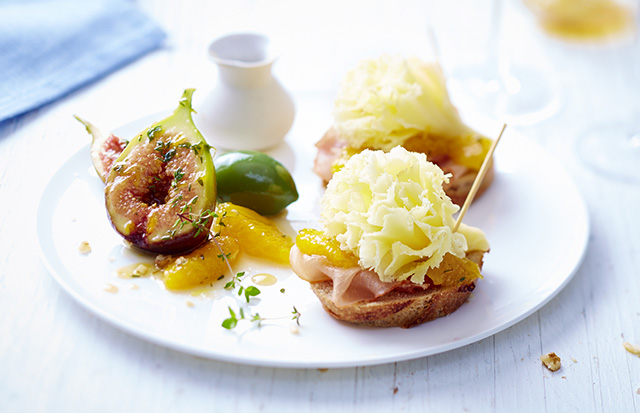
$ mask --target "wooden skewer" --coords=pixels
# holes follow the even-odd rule
[[[491,163],[495,149],[505,130],[507,125],[504,124],[500,133],[496,140],[492,144],[475,179],[456,221],[453,231],[455,233],[458,229],[466,212],[471,204],[480,186]]]

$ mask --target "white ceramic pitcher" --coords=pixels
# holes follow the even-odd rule
[[[290,95],[272,73],[271,67],[278,55],[275,51],[271,42],[266,36],[254,33],[238,33],[225,36],[213,41],[209,48],[209,54],[217,65],[219,75],[217,84],[204,100],[196,116],[197,124],[211,144],[221,149],[258,150],[269,148],[281,143],[292,125],[295,113],[294,103]]]

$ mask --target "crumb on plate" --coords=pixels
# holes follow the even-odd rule
[[[561,367],[561,361],[560,357],[555,354],[554,352],[550,352],[550,353],[544,355],[540,357],[540,359],[547,369],[553,372],[558,371]]]

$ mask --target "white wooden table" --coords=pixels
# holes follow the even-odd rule
[[[516,130],[545,146],[548,151],[563,162],[582,193],[589,208],[591,234],[586,257],[571,282],[546,306],[512,327],[466,347],[415,360],[365,367],[319,370],[256,367],[203,359],[164,348],[134,337],[102,321],[71,298],[49,274],[38,254],[35,220],[36,209],[47,181],[69,156],[87,144],[87,138],[71,115],[78,112],[97,124],[116,126],[171,106],[184,87],[209,88],[215,80],[215,68],[205,55],[208,41],[228,31],[261,30],[282,41],[285,51],[276,65],[277,76],[299,97],[332,96],[342,73],[362,57],[374,57],[385,51],[412,52],[427,44],[421,4],[414,1],[390,2],[343,2],[249,1],[245,2],[140,0],[140,6],[161,24],[170,35],[168,45],[56,103],[0,125],[0,412],[71,411],[452,411],[594,411],[621,412],[640,411],[640,358],[625,351],[623,341],[640,344],[640,186],[603,178],[586,167],[576,155],[575,146],[579,133],[590,125],[627,114],[640,93],[640,85],[620,81],[618,61],[600,48],[570,47],[544,38],[533,25],[507,28],[509,37],[521,36],[536,61],[545,63],[561,86],[561,109],[554,117]],[[553,374],[542,366],[538,356],[553,351],[563,359],[563,369]],[[330,122],[331,101],[310,128],[317,137]],[[509,11],[526,20],[526,10],[516,4]],[[531,250],[531,261],[540,258]]]

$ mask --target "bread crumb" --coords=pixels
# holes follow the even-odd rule
[[[632,344],[628,342],[624,342],[623,345],[626,350],[631,353],[637,356],[640,356],[640,346],[637,346]]]
[[[577,363],[578,363],[577,359],[573,358],[571,358],[571,360],[574,364]]]
[[[553,372],[558,371],[561,367],[561,359],[553,352],[547,354],[540,357],[540,359],[547,369]]]
[[[324,373],[328,371],[328,368],[318,368],[317,370],[322,373]]]
[[[129,284],[128,287],[128,289],[132,290],[136,290],[140,288],[137,284]]]
[[[187,307],[194,307],[195,305],[192,301],[188,300],[186,300],[185,303]]]
[[[92,250],[90,245],[88,241],[82,241],[79,246],[78,249],[78,250],[80,253],[85,255],[91,253]]]
[[[120,290],[114,285],[109,283],[104,286],[103,290],[110,293],[116,293]]]

